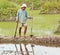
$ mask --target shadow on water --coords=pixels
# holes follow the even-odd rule
[[[60,47],[46,47],[46,46],[34,45],[34,44],[22,44],[21,42],[20,44],[16,44],[17,47],[18,49],[16,50],[16,48],[14,44],[0,44],[0,55],[60,55]],[[18,51],[17,50],[18,50]]]

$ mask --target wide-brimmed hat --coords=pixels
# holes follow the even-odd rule
[[[27,5],[26,4],[22,4],[21,8],[22,7],[27,7]]]

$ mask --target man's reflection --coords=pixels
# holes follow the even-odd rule
[[[26,54],[24,54],[22,47],[22,44],[20,42],[20,50],[22,55],[30,55],[29,54],[29,52],[27,46],[26,48],[27,44],[23,44],[26,52]],[[33,50],[34,45],[31,45],[32,51],[32,55],[34,55],[34,48]]]

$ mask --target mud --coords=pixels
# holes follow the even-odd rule
[[[37,45],[50,46],[60,47],[60,36],[48,36],[50,37],[46,36],[42,36],[36,37],[38,36],[29,37],[23,38],[25,37],[18,38],[20,37],[12,38],[14,37],[10,37],[4,36],[6,37],[0,37],[0,44],[5,44],[3,43],[8,44],[10,44],[8,43],[14,44],[27,43],[28,45],[28,43]]]

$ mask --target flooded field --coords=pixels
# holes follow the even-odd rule
[[[51,15],[52,14],[48,15],[37,15],[39,16],[36,15],[34,16],[33,21],[33,26],[32,24],[33,27],[33,32],[32,30],[33,34],[33,35],[37,36],[44,35],[54,35],[54,33],[57,29],[58,25],[58,21],[60,20],[60,14],[55,14]],[[16,22],[0,22],[0,35],[5,36],[13,36],[15,32],[16,24]],[[31,33],[31,23],[32,25],[31,21],[29,19],[27,22],[28,27],[27,31],[27,35],[28,37]],[[22,29],[22,33],[23,32],[24,29]],[[18,30],[17,32],[17,37],[18,35]],[[22,34],[22,35],[23,35],[24,34]]]
[[[60,55],[60,47],[49,47],[37,45],[27,44],[28,45],[24,44],[18,44],[16,45],[18,49],[18,52],[16,49],[15,44],[0,44],[0,55]]]
[[[59,44],[59,46],[60,46],[60,39],[58,38],[59,39],[54,38],[56,39],[51,38],[49,39],[41,39],[43,40],[39,39],[38,41],[37,40],[34,40],[33,42],[35,43],[35,41],[36,41],[36,43],[37,44],[37,42],[39,43],[41,44],[37,45],[33,45],[29,44],[17,44],[17,49],[15,44],[5,44],[7,43],[3,44],[0,44],[0,55],[60,55],[60,47],[56,47],[47,47],[47,44],[45,47],[45,44],[48,43],[48,46],[50,45],[51,46],[53,44],[55,46],[54,44],[57,44],[55,45]],[[57,15],[37,15],[39,16],[35,15],[33,21],[33,26],[32,24],[33,28],[33,32],[32,30],[34,36],[38,36],[38,38],[42,36],[44,37],[45,36],[51,37],[47,35],[51,35],[53,37],[54,34],[55,36],[54,32],[57,30],[58,24],[59,19],[60,21],[60,14],[55,14]],[[0,22],[0,36],[2,36],[2,37],[5,36],[5,37],[8,36],[8,38],[14,36],[16,26],[16,22]],[[28,25],[27,36],[30,36],[31,34],[31,21],[28,20],[27,23]],[[3,39],[0,37],[0,42],[3,41]],[[17,37],[18,35],[18,28],[17,30]],[[23,32],[24,28],[23,30],[22,28],[22,34]],[[4,40],[8,40],[9,39],[4,39]],[[44,46],[40,46],[40,45],[44,45]],[[31,39],[26,39],[29,40]],[[11,42],[13,42],[12,40]],[[23,34],[22,35],[23,37]]]

